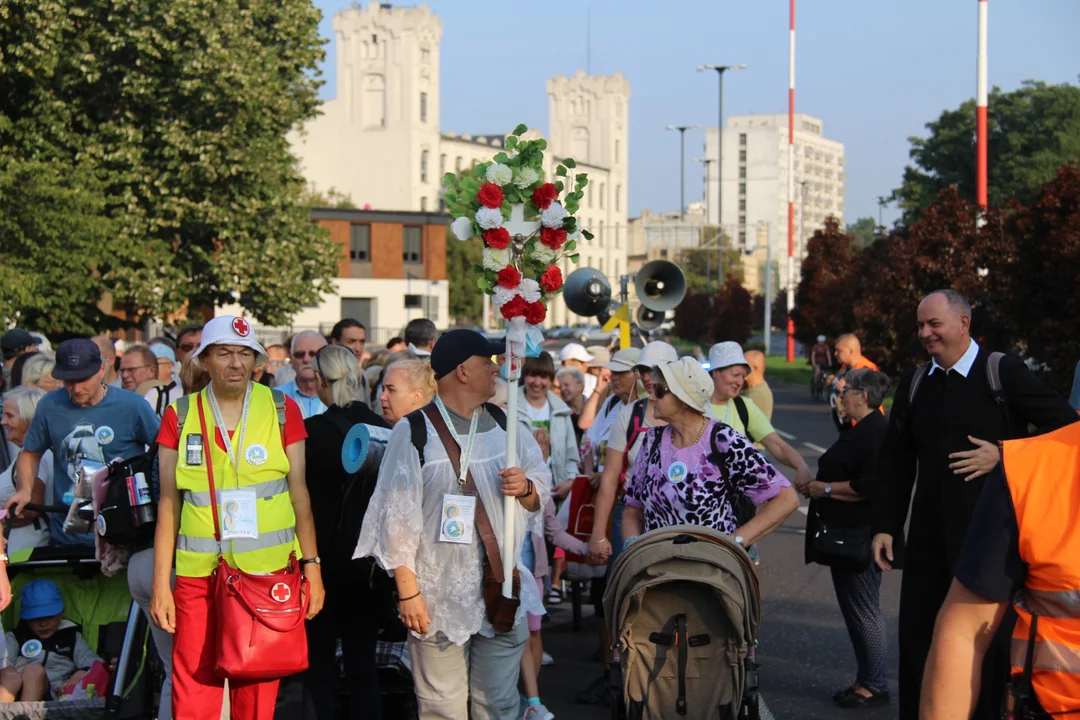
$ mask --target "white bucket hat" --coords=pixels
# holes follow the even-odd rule
[[[736,365],[744,365],[748,373],[751,372],[751,368],[745,357],[741,346],[733,340],[714,344],[710,349],[708,357],[710,371],[722,369]]]
[[[268,356],[265,350],[255,338],[253,328],[247,320],[241,317],[227,315],[213,318],[203,327],[200,345],[192,355],[194,363],[199,363],[198,357],[209,347],[213,345],[235,345],[247,347],[253,349],[256,354],[256,366],[268,361]]]
[[[699,412],[704,413],[714,390],[714,385],[708,374],[697,360],[691,357],[685,357],[680,360],[659,365],[659,369],[670,391],[683,402]]]
[[[560,361],[564,362],[568,360],[574,360],[588,363],[595,358],[587,352],[583,345],[576,343],[569,343],[560,350]]]
[[[595,358],[589,362],[589,367],[603,367],[611,360],[611,354],[607,347],[601,346],[592,346],[585,349]]]
[[[659,341],[654,341],[645,345],[640,354],[635,364],[638,366],[643,365],[654,368],[661,364],[665,363],[676,362],[678,359],[678,354],[674,347],[665,342]]]
[[[614,372],[624,372],[631,371],[638,362],[641,352],[639,348],[630,347],[619,350],[612,356],[611,360],[602,366]]]

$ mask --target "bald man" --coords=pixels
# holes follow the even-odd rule
[[[741,394],[753,400],[771,422],[772,418],[774,401],[772,391],[764,377],[766,362],[765,354],[754,349],[746,352],[744,356],[751,369],[745,380],[746,386]]]
[[[857,336],[850,333],[840,336],[837,340],[835,346],[835,356],[842,366],[840,370],[833,380],[830,401],[832,408],[831,415],[838,429],[843,431],[851,427],[852,423],[842,416],[842,405],[838,400],[846,383],[844,377],[847,372],[856,369],[868,369],[880,371],[877,365],[862,355],[861,343]]]
[[[105,335],[100,335],[92,338],[92,340],[99,348],[102,361],[106,368],[106,372],[103,381],[107,385],[115,387],[121,387],[121,381],[117,369],[115,344],[111,338]]]

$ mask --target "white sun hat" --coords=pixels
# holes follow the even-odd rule
[[[236,345],[250,348],[256,352],[256,366],[267,361],[268,356],[265,350],[255,338],[253,329],[249,321],[242,317],[227,315],[213,318],[205,324],[202,331],[201,342],[199,346],[192,355],[197,364],[199,356],[209,347],[213,345]]]
[[[719,370],[736,365],[743,365],[749,374],[751,369],[749,364],[745,358],[742,348],[737,342],[731,341],[714,344],[710,349],[708,357],[709,367],[710,371]]]
[[[707,372],[695,358],[685,357],[677,361],[661,364],[658,367],[670,391],[683,402],[695,410],[704,413],[714,390],[714,385]]]
[[[605,346],[592,346],[585,349],[595,358],[589,362],[589,367],[603,367],[611,360],[611,352]]]
[[[660,364],[678,361],[678,354],[674,347],[665,342],[659,341],[653,341],[645,345],[640,354],[635,364],[637,366],[645,365],[651,368],[655,368]]]
[[[574,360],[587,363],[592,361],[594,357],[586,351],[585,347],[578,343],[569,343],[560,350],[560,361],[564,362],[568,360]]]
[[[628,347],[617,351],[612,357],[610,361],[602,366],[614,372],[624,372],[631,371],[638,362],[641,352],[639,348]]]

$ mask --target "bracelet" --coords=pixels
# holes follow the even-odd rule
[[[517,499],[523,499],[527,498],[533,494],[534,488],[534,484],[532,480],[527,480],[527,491],[523,494],[516,496]]]
[[[415,598],[420,596],[422,592],[418,591],[413,595],[405,598],[398,598],[397,602],[399,603],[407,601]]]
[[[590,540],[589,543],[590,545],[594,544],[601,545],[609,542],[607,538],[603,538],[605,539],[597,540]]]

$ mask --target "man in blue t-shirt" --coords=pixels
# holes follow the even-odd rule
[[[75,339],[62,342],[57,349],[54,377],[64,382],[64,389],[49,392],[38,404],[34,418],[26,435],[16,468],[18,491],[6,502],[6,509],[14,506],[17,517],[32,499],[31,495],[42,454],[51,449],[55,459],[54,478],[54,495],[56,502],[68,505],[72,502],[76,476],[83,460],[105,463],[116,458],[130,459],[142,453],[156,438],[160,421],[141,395],[104,384],[105,370],[98,345],[87,339]],[[48,519],[53,544],[93,544],[93,534],[66,534],[63,530],[64,516],[55,515]]]

